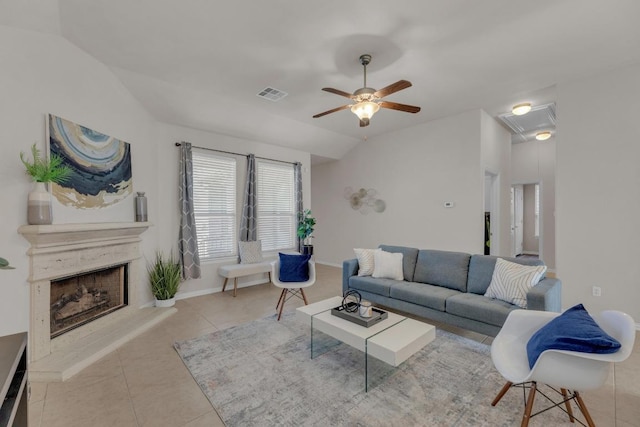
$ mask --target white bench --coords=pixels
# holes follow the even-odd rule
[[[262,273],[269,273],[269,280],[271,280],[271,265],[270,261],[263,261],[263,262],[248,264],[232,264],[218,267],[218,274],[225,278],[222,290],[224,292],[228,281],[230,278],[234,279],[234,283],[233,296],[236,297],[237,287],[237,278]]]

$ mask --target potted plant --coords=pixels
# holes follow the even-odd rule
[[[9,261],[1,257],[0,258],[0,269],[13,269],[15,268],[9,265]]]
[[[307,209],[299,214],[299,219],[297,231],[297,235],[302,241],[301,248],[302,254],[307,255],[313,255],[313,245],[310,244],[310,238],[312,238],[311,234],[314,232],[314,227],[316,224],[316,220],[311,214],[311,210]]]
[[[175,296],[180,286],[181,276],[181,267],[179,262],[172,254],[166,257],[160,252],[156,252],[156,257],[154,262],[147,267],[151,289],[156,300],[155,303],[156,307],[169,307],[175,305]]]
[[[53,182],[58,184],[64,182],[70,177],[72,170],[69,166],[63,164],[63,160],[59,155],[52,154],[49,160],[42,158],[35,142],[31,148],[33,161],[26,160],[23,152],[20,153],[20,158],[26,169],[26,173],[31,177],[34,182],[34,189],[29,193],[28,202],[28,224],[52,224],[51,200],[50,195],[47,190],[45,183]]]

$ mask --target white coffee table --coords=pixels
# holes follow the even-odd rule
[[[365,357],[365,391],[369,390],[369,355],[393,367],[397,367],[411,356],[435,339],[435,326],[431,325],[390,312],[387,318],[367,328],[331,314],[331,309],[340,305],[343,297],[333,297],[328,299],[301,307],[296,310],[297,319],[309,325],[311,330],[311,357],[314,358],[314,332],[321,332],[353,347],[363,352]]]

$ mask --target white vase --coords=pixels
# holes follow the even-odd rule
[[[175,305],[175,297],[165,300],[160,300],[156,299],[155,302],[155,306],[158,307],[171,307]]]
[[[51,197],[46,188],[45,183],[41,182],[35,182],[32,190],[28,196],[28,210],[27,214],[28,224],[35,225],[52,224],[52,218]]]

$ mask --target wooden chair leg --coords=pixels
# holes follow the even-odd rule
[[[493,401],[492,400],[491,406],[495,406],[501,399],[503,397],[513,384],[514,383],[508,382],[507,382],[500,391]]]
[[[286,291],[285,289],[282,289],[281,294],[280,294],[278,302],[276,306],[276,309],[277,311],[280,305],[283,300],[283,297]]]
[[[226,277],[223,284],[222,291],[223,292],[224,292],[229,278],[227,277]]]
[[[308,305],[308,302],[305,294],[302,288],[300,288],[300,292],[303,298],[305,305]]]
[[[237,289],[237,278],[238,277],[234,278],[234,286],[233,297],[236,297]]]
[[[571,424],[575,422],[575,418],[574,418],[570,402],[567,391],[565,388],[561,388],[561,392],[565,401],[566,410],[567,410],[570,420]]]
[[[279,321],[281,317],[285,301],[286,293],[287,293],[287,289],[283,289],[284,294],[283,295],[282,303],[281,303],[279,312],[277,320]]]
[[[530,419],[534,401],[536,390],[536,382],[532,382],[529,393],[521,425],[521,427],[527,427]]]
[[[580,392],[575,391],[574,393],[579,408],[585,418],[586,421],[589,427],[595,427],[595,425],[592,419],[582,398],[579,393]]]

